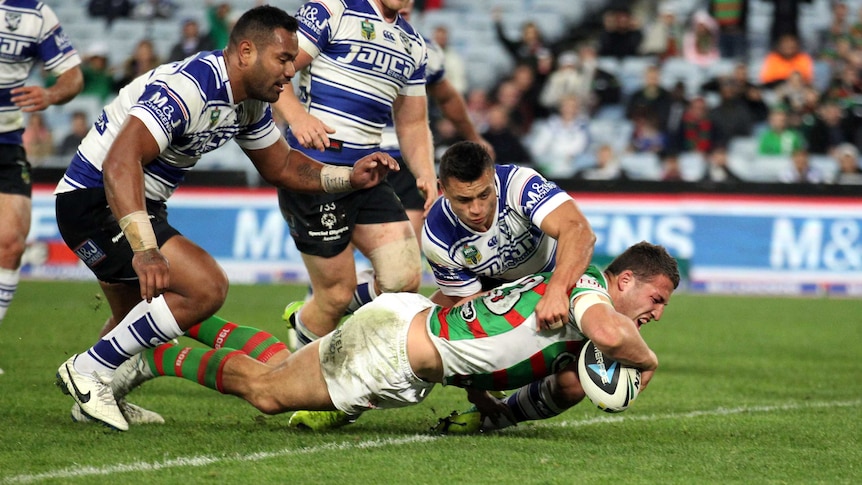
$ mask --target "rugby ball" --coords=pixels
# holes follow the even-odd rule
[[[624,411],[637,397],[641,382],[641,372],[636,368],[625,366],[611,359],[601,352],[589,339],[581,350],[578,366],[578,373],[580,382],[588,398],[600,409],[606,412],[615,413]]]

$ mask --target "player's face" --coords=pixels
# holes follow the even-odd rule
[[[247,85],[248,97],[267,102],[275,102],[286,85],[296,73],[294,61],[298,53],[298,41],[296,33],[281,29],[277,29],[274,33],[275,41],[259,46],[256,57],[249,75],[250,81]]]
[[[477,181],[466,182],[451,178],[442,184],[443,194],[449,202],[457,217],[467,226],[477,232],[484,232],[490,229],[495,216],[498,197],[495,184],[494,170],[487,170]]]
[[[652,320],[658,321],[661,317],[673,291],[673,284],[667,276],[661,274],[650,281],[637,280],[632,274],[631,280],[625,287],[614,299],[614,307],[621,313],[633,319],[639,328]]]
[[[385,14],[393,14],[398,12],[403,9],[408,7],[410,0],[377,0],[379,5]]]

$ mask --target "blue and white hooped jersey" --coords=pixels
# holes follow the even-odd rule
[[[290,145],[321,161],[341,165],[351,165],[359,158],[380,149],[382,129],[391,118],[393,103],[398,96],[425,96],[426,48],[424,40],[412,26],[399,16],[395,22],[386,22],[374,3],[367,0],[314,0],[301,6],[296,16],[299,23],[299,47],[313,58],[313,62],[298,75],[299,98],[310,114],[336,130],[329,136],[333,144],[324,152],[302,148],[289,131],[288,138]]]
[[[0,2],[0,13],[4,18],[0,22],[0,143],[21,145],[24,122],[20,109],[11,102],[11,89],[24,86],[34,62],[39,61],[44,62],[44,68],[55,75],[59,75],[81,63],[81,59],[64,32],[55,13],[46,4],[33,0],[9,0]]]
[[[270,104],[259,100],[247,99],[237,104],[234,100],[222,51],[203,52],[179,62],[162,65],[138,77],[119,92],[117,98],[107,105],[81,143],[55,193],[104,186],[102,164],[119,131],[129,116],[134,116],[144,123],[158,144],[160,153],[153,161],[144,166],[145,194],[148,199],[163,201],[167,200],[204,153],[214,150],[234,138],[241,147],[251,150],[263,149],[276,143],[281,136],[273,121]]]
[[[444,294],[451,296],[469,296],[481,291],[480,276],[512,281],[533,273],[552,271],[555,267],[556,240],[546,235],[540,228],[543,219],[556,208],[572,199],[567,193],[532,169],[510,165],[496,165],[495,183],[498,196],[497,211],[491,227],[485,232],[477,232],[465,225],[452,210],[451,205],[445,197],[437,198],[425,221],[422,237],[422,249],[432,269],[437,285]]]
[[[426,86],[433,85],[441,81],[445,78],[445,55],[441,47],[432,40],[425,38],[427,49]],[[400,158],[401,154],[396,133],[394,126],[394,121],[391,116],[382,133],[381,138],[380,149],[386,152],[394,158]]]

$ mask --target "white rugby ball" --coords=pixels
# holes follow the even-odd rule
[[[641,372],[636,368],[625,366],[611,359],[601,352],[589,339],[582,349],[578,364],[578,373],[581,384],[587,396],[598,408],[610,413],[622,412],[635,400],[639,392],[641,383]]]

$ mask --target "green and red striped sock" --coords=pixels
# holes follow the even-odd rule
[[[223,393],[222,378],[222,371],[225,363],[231,358],[245,353],[241,351],[227,348],[217,349],[212,349],[181,347],[170,344],[164,344],[152,349],[146,350],[143,355],[151,369],[155,374],[162,376],[176,376],[192,381]]]
[[[186,335],[198,341],[215,349],[223,348],[240,350],[260,362],[267,362],[273,355],[282,350],[286,350],[287,346],[271,334],[252,327],[238,325],[232,322],[227,321],[217,316],[213,316],[187,330]]]

